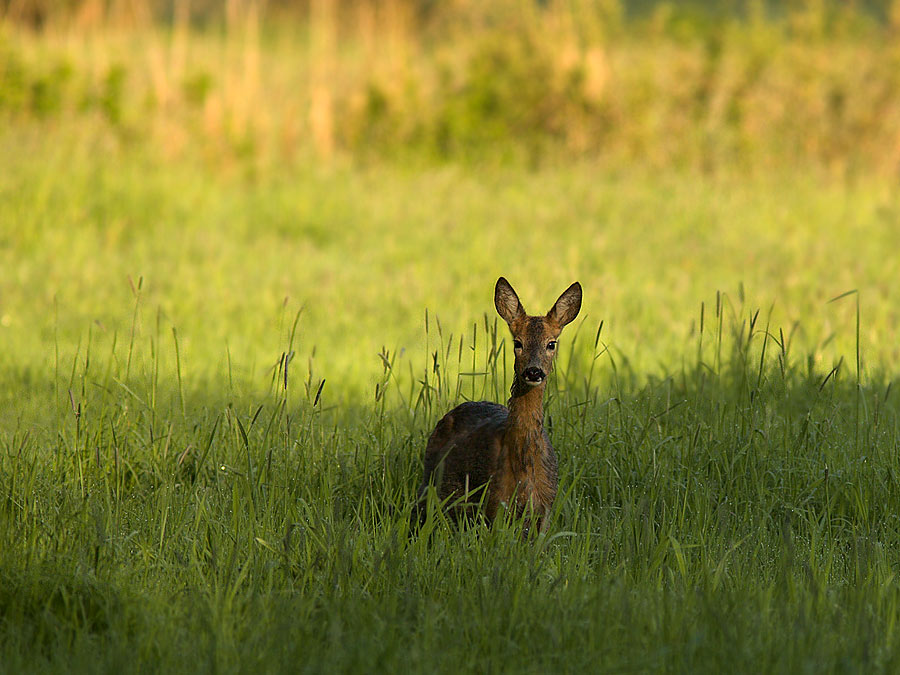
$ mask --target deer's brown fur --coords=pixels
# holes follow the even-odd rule
[[[529,514],[536,529],[545,529],[546,518],[557,493],[557,458],[543,423],[543,394],[556,352],[556,341],[564,326],[577,317],[581,304],[581,286],[576,282],[565,291],[545,316],[528,316],[510,285],[502,276],[495,287],[495,305],[499,314],[508,324],[514,340],[515,370],[508,407],[492,402],[466,402],[451,410],[438,422],[427,443],[424,461],[424,479],[419,491],[419,511],[429,484],[434,484],[439,498],[448,502],[453,516],[472,512],[480,500],[483,504],[485,517],[491,522],[503,506],[514,509],[517,515]]]

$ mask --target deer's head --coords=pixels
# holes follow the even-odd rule
[[[515,291],[504,277],[499,277],[495,289],[495,306],[500,316],[507,322],[513,337],[516,376],[529,386],[537,386],[544,383],[552,368],[553,361],[557,351],[557,340],[564,326],[574,320],[580,311],[582,296],[581,286],[577,281],[564,291],[553,306],[545,316],[529,316],[521,304]]]

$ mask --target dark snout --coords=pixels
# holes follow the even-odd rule
[[[537,385],[543,382],[546,377],[545,373],[541,368],[535,367],[527,367],[523,373],[523,378],[529,385]]]

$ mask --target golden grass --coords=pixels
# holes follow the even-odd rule
[[[900,0],[894,2],[887,21],[878,22],[854,9],[809,1],[773,18],[752,2],[745,16],[708,24],[663,5],[643,19],[626,19],[620,3],[551,2],[543,9],[526,0],[484,4],[460,0],[424,14],[411,0],[343,3],[313,0],[302,12],[255,0],[228,0],[220,18],[198,25],[189,0],[175,1],[169,22],[154,22],[154,3],[138,0],[82,0],[67,13],[46,15],[39,31],[22,24],[28,2],[7,3],[0,40],[0,88],[14,61],[24,69],[24,104],[3,106],[15,115],[30,114],[39,85],[60,88],[61,114],[81,114],[118,76],[122,87],[106,94],[121,111],[115,122],[127,138],[143,140],[171,157],[198,150],[217,162],[236,157],[266,162],[339,156],[389,156],[410,151],[440,158],[510,154],[540,161],[548,157],[601,157],[611,162],[634,161],[655,167],[686,166],[714,170],[722,166],[765,170],[780,164],[813,163],[839,173],[863,170],[894,176],[900,168]],[[60,66],[72,74],[64,83],[53,80]]]

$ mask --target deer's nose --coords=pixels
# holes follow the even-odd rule
[[[537,367],[529,367],[524,370],[523,375],[526,382],[530,384],[540,384],[545,378],[545,374],[543,370]]]

